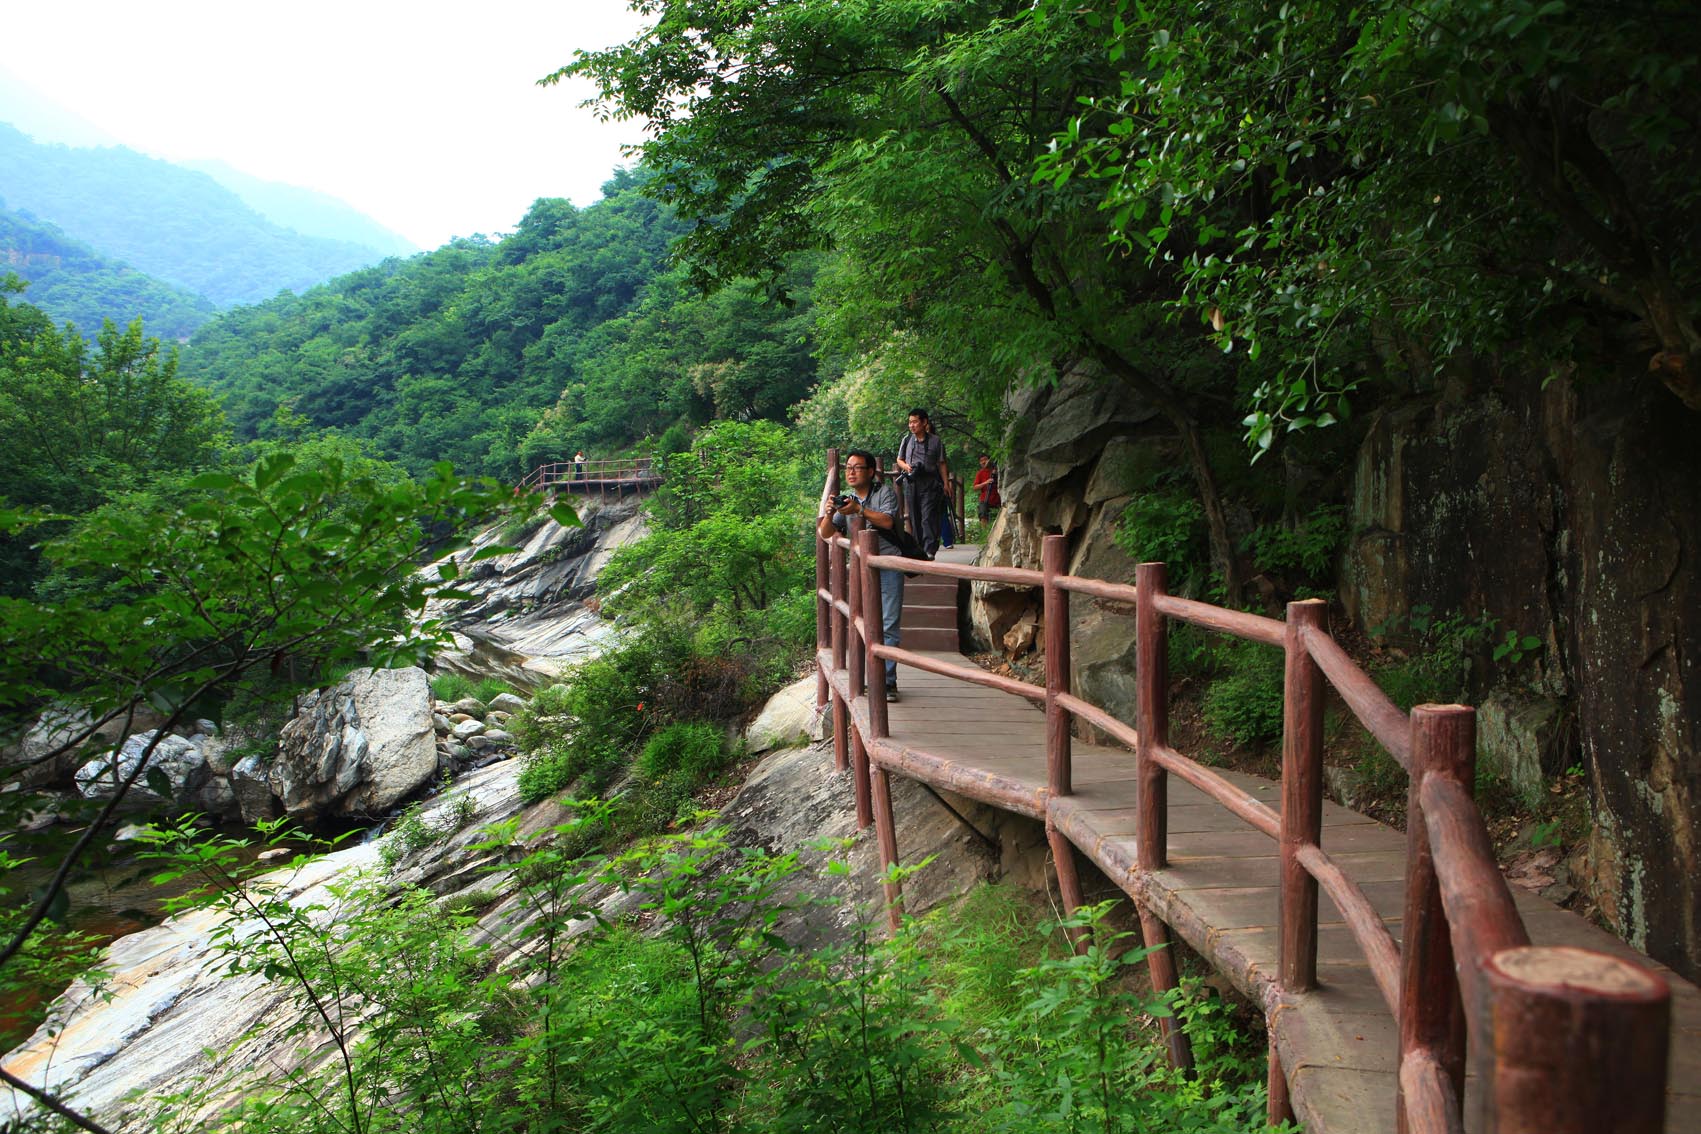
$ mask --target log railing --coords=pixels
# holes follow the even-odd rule
[[[575,491],[577,486],[605,491],[622,487],[645,488],[660,483],[660,474],[650,457],[620,458],[551,462],[534,469],[520,483],[521,490],[539,490],[563,486]]]
[[[1532,947],[1473,799],[1476,711],[1463,705],[1424,705],[1402,712],[1329,635],[1323,600],[1289,603],[1285,622],[1169,595],[1163,563],[1139,564],[1134,585],[1068,575],[1065,536],[1044,537],[1041,570],[921,562],[876,554],[876,534],[852,521],[852,537],[817,541],[817,625],[820,703],[833,702],[835,761],[854,773],[859,824],[876,826],[883,863],[897,860],[884,768],[869,762],[867,747],[889,737],[883,674],[885,660],[1013,694],[1045,706],[1048,797],[1072,794],[1071,722],[1081,720],[1134,751],[1138,784],[1136,851],[1139,871],[1166,868],[1167,776],[1176,774],[1279,845],[1279,986],[1285,996],[1317,987],[1318,889],[1338,908],[1399,1028],[1397,1123],[1412,1134],[1462,1133],[1466,1056],[1481,1082],[1481,1131],[1654,1134],[1663,1128],[1671,992],[1659,975],[1631,962],[1581,949]],[[1171,619],[1281,649],[1285,653],[1281,805],[1279,812],[1170,746],[1167,725],[1167,627]],[[881,643],[878,572],[884,569],[1042,589],[1046,625],[1047,679],[1044,687]],[[1361,888],[1322,846],[1323,706],[1330,687],[1409,775],[1405,904],[1398,943]],[[1128,605],[1136,611],[1137,729],[1070,692],[1068,676],[1068,604],[1071,593]],[[1080,901],[1071,846],[1045,813],[1066,905]],[[1293,1117],[1274,1039],[1270,1051],[1270,1116],[1274,1122]],[[1170,949],[1149,956],[1158,988],[1174,986]],[[830,451],[822,504],[839,489],[837,451]],[[1165,928],[1144,906],[1138,910],[1149,945]],[[868,736],[852,726],[846,695],[862,707]],[[1172,1058],[1187,1063],[1186,1039],[1169,1031]],[[896,922],[901,897],[895,882],[887,882],[888,912]],[[1011,796],[1006,806],[1032,814],[1032,799]],[[828,682],[827,666],[849,683]]]

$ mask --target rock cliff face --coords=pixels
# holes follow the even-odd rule
[[[471,600],[431,605],[426,617],[443,618],[454,630],[457,648],[437,657],[438,668],[478,678],[495,677],[530,691],[555,682],[567,667],[598,652],[609,631],[586,602],[594,593],[596,576],[614,551],[644,535],[645,528],[636,497],[606,502],[593,499],[574,501],[584,526],[566,529],[550,520],[527,535],[519,551],[474,562],[470,559],[479,549],[502,541],[502,532],[488,532],[454,557],[461,564],[464,588],[475,594]]]
[[[1491,759],[1526,791],[1567,767],[1580,763],[1589,776],[1595,824],[1588,871],[1593,896],[1621,936],[1693,979],[1701,970],[1701,573],[1701,448],[1694,443],[1695,420],[1651,384],[1623,376],[1597,384],[1559,383],[1546,391],[1484,383],[1428,403],[1385,410],[1370,419],[1361,448],[1351,509],[1355,533],[1344,562],[1342,599],[1364,625],[1399,619],[1418,603],[1437,611],[1490,612],[1500,626],[1541,640],[1531,657],[1488,677],[1500,687],[1483,704],[1481,733]]]
[[[1701,579],[1701,448],[1693,442],[1694,420],[1651,382],[1623,374],[1607,381],[1558,383],[1545,390],[1525,378],[1456,379],[1434,395],[1385,406],[1356,425],[1358,449],[1347,498],[1352,532],[1339,566],[1339,601],[1358,626],[1401,625],[1419,607],[1441,615],[1493,616],[1496,640],[1509,631],[1539,639],[1540,647],[1477,673],[1481,754],[1527,795],[1542,791],[1553,775],[1576,764],[1588,771],[1595,824],[1584,885],[1624,938],[1692,978],[1701,973]],[[990,533],[984,561],[1038,568],[1040,537],[1051,531],[1070,536],[1070,571],[1132,582],[1133,564],[1113,543],[1114,528],[1139,473],[1175,460],[1174,442],[1149,408],[1117,388],[1076,374],[1053,388],[1016,394],[1001,480],[1006,506]],[[1134,719],[1132,612],[1077,597],[1072,604],[1072,681],[1083,694],[1127,720]],[[1037,594],[977,582],[972,617],[976,638],[991,648],[1039,613]]]

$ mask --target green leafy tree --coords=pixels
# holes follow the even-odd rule
[[[1027,3],[910,1],[852,4],[808,0],[782,5],[725,5],[678,0],[646,5],[656,22],[628,44],[580,56],[556,75],[590,78],[610,113],[645,116],[653,126],[643,157],[652,168],[690,174],[658,177],[646,188],[697,224],[679,243],[694,278],[707,284],[772,274],[796,250],[832,246],[844,254],[828,339],[847,355],[907,335],[909,356],[928,370],[968,375],[998,396],[1012,380],[1049,381],[1063,368],[1084,366],[1137,391],[1174,427],[1205,514],[1213,562],[1232,589],[1238,572],[1221,495],[1201,424],[1232,382],[1161,325],[1157,277],[1139,262],[1104,255],[1105,222],[1070,182],[1034,182],[1033,165],[1108,69],[1083,22],[1034,19]]]
[[[700,433],[688,452],[671,455],[663,460],[664,483],[648,506],[656,531],[617,553],[598,581],[612,612],[632,611],[651,603],[682,603],[693,613],[704,617],[730,599],[734,618],[766,611],[781,597],[801,592],[805,576],[813,569],[803,468],[791,433],[768,422],[719,422]]]
[[[165,353],[157,339],[145,337],[139,320],[122,331],[107,321],[91,348],[70,324],[58,332],[31,305],[7,300],[4,290],[0,287],[0,430],[14,442],[0,486],[0,499],[13,504],[78,515],[119,494],[145,488],[162,478],[206,467],[222,452],[227,436],[222,413],[210,395],[178,376],[176,349]],[[0,594],[25,594],[38,576],[37,556],[29,543],[16,539],[0,540],[0,559],[8,569]]]
[[[1257,453],[1283,433],[1339,420],[1376,352],[1415,382],[1428,382],[1448,360],[1510,349],[1529,355],[1537,373],[1569,374],[1584,343],[1606,342],[1650,355],[1648,367],[1689,409],[1701,409],[1696,308],[1701,265],[1693,254],[1701,201],[1692,177],[1701,131],[1688,111],[1701,62],[1701,33],[1687,5],[1671,0],[1602,5],[1550,0],[1458,0],[1201,4],[1046,1],[1034,19],[1091,25],[1114,75],[1081,93],[1082,107],[1038,165],[1045,183],[1092,185],[1090,201],[1109,216],[1112,245],[1166,278],[1173,312],[1200,321],[1226,351],[1245,349],[1255,373],[1245,426]]]
[[[442,627],[420,617],[429,598],[457,598],[453,564],[428,577],[415,567],[426,531],[451,533],[439,541],[454,544],[467,527],[511,508],[535,509],[537,498],[518,498],[494,482],[460,479],[444,464],[428,480],[397,482],[330,455],[309,465],[282,451],[269,454],[242,475],[208,472],[195,480],[196,498],[185,504],[160,503],[150,515],[119,509],[97,511],[46,550],[56,569],[91,581],[53,602],[0,598],[0,724],[13,733],[52,701],[84,707],[87,723],[64,730],[59,747],[31,761],[53,760],[114,722],[127,736],[139,708],[149,704],[165,717],[156,735],[23,917],[7,921],[0,949],[0,972],[26,956],[32,937],[61,899],[63,885],[87,848],[106,831],[130,787],[147,775],[157,740],[185,719],[218,714],[221,703],[294,678],[300,659],[302,680],[321,667],[356,661],[381,666],[422,662],[443,639]],[[0,527],[16,533],[34,518],[9,508],[0,512]],[[7,1083],[39,1096],[40,1091],[5,1074]],[[26,768],[0,770],[8,779]],[[559,519],[576,519],[562,506]]]

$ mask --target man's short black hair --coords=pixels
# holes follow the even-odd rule
[[[847,466],[851,459],[860,457],[867,465],[872,475],[877,477],[879,472],[878,462],[871,452],[861,449],[851,449],[846,454],[845,459]]]
[[[908,416],[919,418],[930,423],[931,419],[926,409],[920,407],[916,407],[910,411]]]

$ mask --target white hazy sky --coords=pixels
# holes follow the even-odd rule
[[[624,0],[303,0],[263,5],[245,0],[49,0],[6,5],[0,67],[132,148],[171,160],[219,159],[250,174],[330,193],[427,249],[458,236],[511,230],[539,196],[561,196],[588,205],[621,159],[620,146],[642,138],[636,122],[601,123],[578,105],[590,91],[583,85],[538,88],[534,81],[570,61],[575,48],[597,49],[630,38],[641,25]]]

